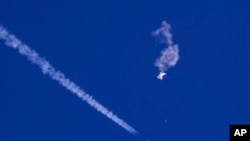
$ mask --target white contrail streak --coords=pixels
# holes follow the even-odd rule
[[[39,54],[35,51],[23,43],[13,35],[8,32],[4,27],[0,26],[0,39],[4,40],[6,46],[13,48],[18,50],[20,54],[26,56],[31,63],[36,65],[42,70],[43,74],[47,75],[51,78],[56,81],[69,91],[75,94],[84,101],[88,103],[89,105],[97,110],[117,124],[129,132],[135,135],[139,133],[136,130],[123,120],[116,116],[114,113],[103,106],[90,95],[83,90],[77,85],[69,79],[65,77],[65,75],[61,72],[57,70],[46,60],[39,56]]]
[[[175,66],[179,59],[179,50],[178,45],[173,43],[172,37],[172,33],[170,31],[171,27],[167,22],[163,21],[162,24],[162,25],[159,29],[155,30],[152,34],[153,36],[160,37],[161,41],[162,42],[168,45],[167,46],[162,52],[161,50],[161,55],[156,61],[154,64],[158,68],[160,72],[157,78],[162,80],[164,75],[166,75],[166,71],[171,67]]]

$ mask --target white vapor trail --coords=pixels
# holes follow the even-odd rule
[[[39,56],[37,52],[26,45],[24,44],[12,34],[9,33],[4,27],[0,26],[0,39],[4,40],[6,46],[13,48],[18,50],[20,54],[26,56],[29,61],[33,64],[37,65],[45,75],[47,75],[51,78],[56,81],[69,91],[76,95],[84,101],[86,102],[92,107],[120,126],[129,132],[135,135],[139,133],[136,130],[123,120],[121,119],[97,101],[90,95],[83,90],[77,85],[69,79],[65,77],[65,75],[61,72],[57,70],[46,60]]]
[[[164,75],[166,75],[166,71],[171,67],[175,66],[179,59],[179,50],[178,45],[173,43],[172,37],[172,33],[170,32],[171,26],[167,22],[163,21],[161,27],[158,29],[152,32],[152,35],[160,38],[162,40],[160,41],[164,43],[168,46],[166,48],[161,51],[161,55],[156,61],[154,64],[158,68],[160,72],[157,78],[162,80]]]

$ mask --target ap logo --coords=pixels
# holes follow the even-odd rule
[[[250,141],[250,125],[230,125],[230,141]]]
[[[243,135],[247,133],[247,129],[236,129],[234,135],[235,136],[245,136]]]

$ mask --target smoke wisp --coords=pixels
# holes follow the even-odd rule
[[[92,107],[123,128],[129,132],[135,135],[139,133],[131,126],[108,109],[102,105],[97,101],[90,95],[69,79],[60,71],[56,70],[48,61],[39,56],[39,54],[28,46],[24,44],[12,34],[9,33],[4,27],[0,26],[0,39],[1,39],[5,41],[5,45],[12,48],[17,49],[21,55],[26,56],[29,61],[33,64],[37,65],[45,75],[47,75],[52,79],[56,81],[66,89],[76,95],[81,99],[86,102]]]
[[[171,67],[174,67],[177,63],[180,57],[179,56],[179,49],[178,45],[173,43],[172,37],[172,33],[170,32],[171,26],[167,22],[163,21],[161,27],[152,32],[152,35],[156,37],[160,38],[161,43],[163,43],[167,45],[167,47],[161,51],[161,55],[156,61],[154,64],[159,70],[160,72],[157,78],[162,80],[164,75],[166,75],[166,71]]]

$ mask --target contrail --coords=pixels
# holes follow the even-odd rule
[[[164,75],[166,75],[166,71],[171,67],[175,66],[179,59],[179,50],[178,45],[173,43],[172,37],[172,33],[170,32],[171,26],[167,22],[163,21],[161,27],[158,29],[152,32],[152,35],[160,38],[162,40],[160,41],[164,43],[168,46],[163,50],[161,51],[161,55],[156,61],[154,64],[158,68],[160,72],[157,78],[162,80]]]
[[[0,26],[0,39],[4,40],[6,46],[13,48],[18,50],[20,54],[26,56],[29,61],[33,64],[37,65],[45,75],[47,75],[51,78],[56,81],[60,84],[65,88],[74,94],[75,94],[84,101],[86,102],[92,107],[103,114],[104,115],[123,128],[134,135],[139,134],[135,129],[123,120],[117,116],[108,109],[102,105],[97,101],[90,95],[69,79],[65,77],[65,75],[61,72],[57,70],[46,60],[39,56],[37,52],[26,45],[24,44],[12,34],[9,33],[4,27]]]

